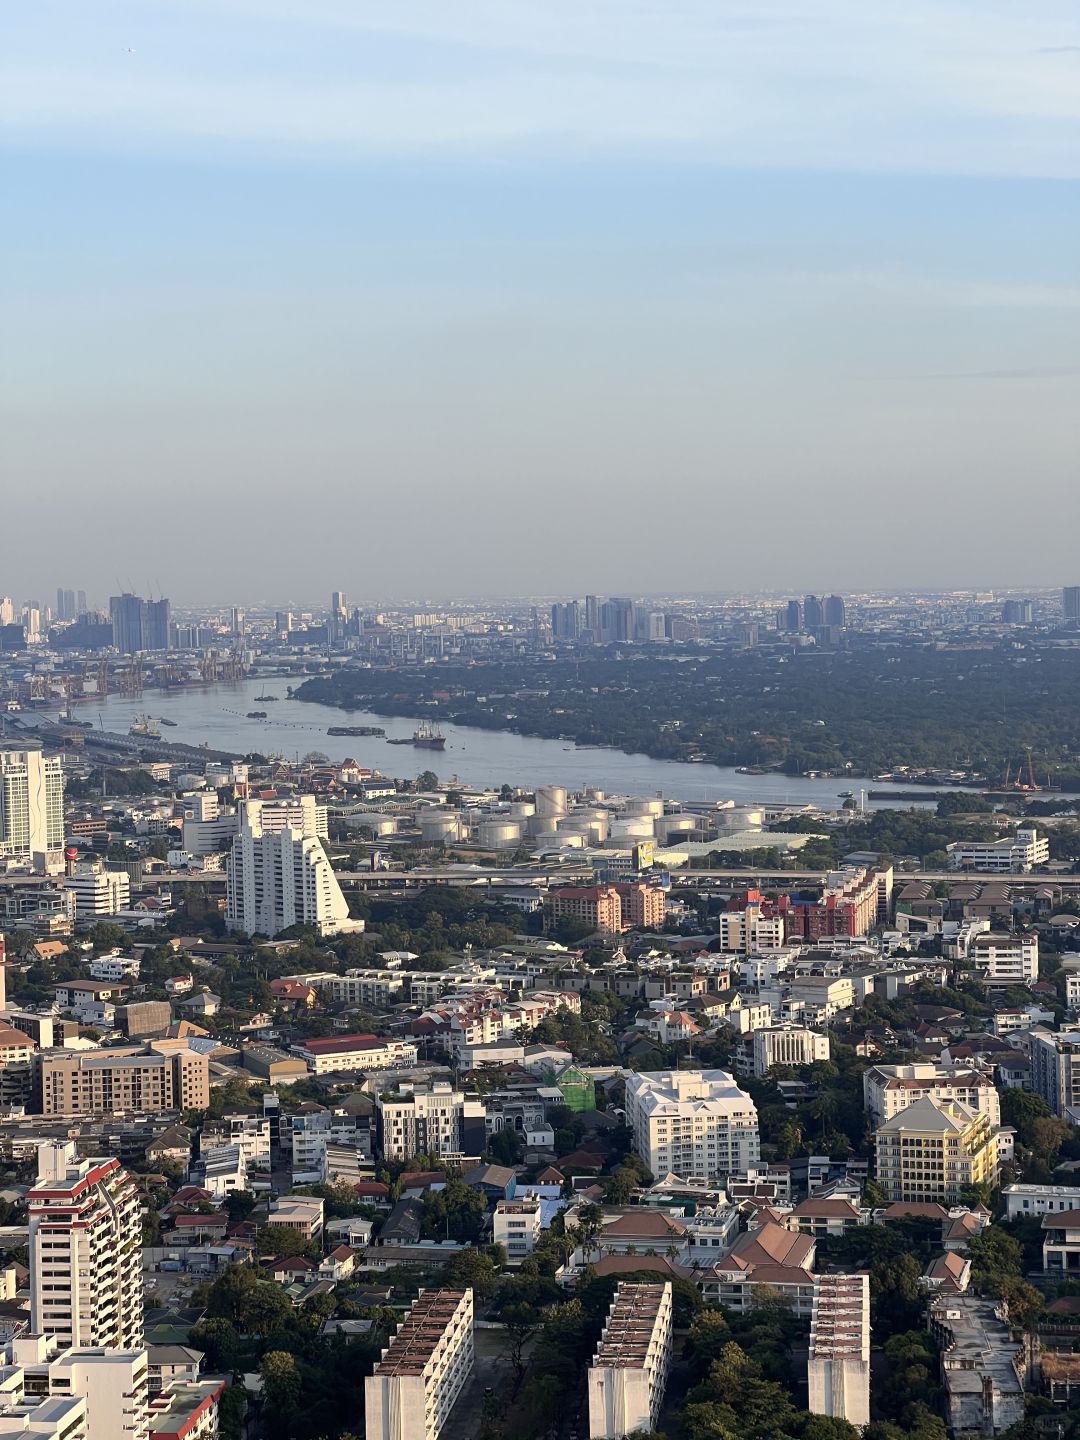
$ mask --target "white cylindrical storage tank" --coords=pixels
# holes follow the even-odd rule
[[[442,841],[457,841],[461,834],[461,824],[459,816],[455,813],[433,812],[428,814],[421,814],[418,822],[422,840],[427,843],[438,843]]]
[[[375,836],[384,836],[394,834],[398,827],[398,821],[396,817],[379,812],[367,813],[362,812],[352,814],[344,818],[349,829],[368,830]]]
[[[602,803],[606,797],[606,791],[588,786],[584,792],[585,798],[591,802]]]
[[[497,849],[518,845],[522,835],[522,825],[517,821],[502,819],[489,819],[481,822],[478,828],[478,841],[481,848]]]
[[[535,814],[527,819],[527,833],[531,836],[537,837],[542,836],[549,836],[555,834],[558,828],[558,817]]]
[[[566,813],[567,807],[567,791],[564,786],[539,786],[535,793],[536,813],[540,816],[558,816]]]
[[[631,840],[653,838],[654,834],[655,823],[652,816],[645,815],[639,816],[616,817],[611,823],[609,830],[609,839],[614,840],[620,839]]]
[[[682,814],[676,815],[659,817],[656,821],[656,835],[665,844],[670,837],[677,835],[686,835],[694,832],[697,827],[695,818],[689,815]]]
[[[659,797],[632,797],[625,803],[624,812],[628,815],[642,815],[661,816],[664,811],[664,800]]]
[[[718,812],[714,817],[720,833],[728,833],[746,829],[764,828],[765,820],[765,812],[763,808],[749,807],[739,807]]]
[[[601,845],[607,837],[608,829],[606,817],[601,818],[587,815],[580,815],[576,813],[558,820],[558,835],[563,836],[578,835],[584,837],[589,845]]]
[[[536,812],[536,806],[534,802],[530,801],[514,801],[509,804],[507,808],[507,814],[512,817],[516,818],[523,819],[533,816]]]

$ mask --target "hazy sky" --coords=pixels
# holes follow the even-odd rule
[[[3,497],[0,593],[46,598],[61,581],[102,599],[121,581],[187,602],[311,597],[342,585],[357,600],[440,593],[731,588],[1080,582],[1080,13],[1071,0],[289,0],[28,0],[3,7],[0,30]]]

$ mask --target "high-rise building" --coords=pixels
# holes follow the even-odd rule
[[[565,604],[554,603],[551,608],[552,638],[572,641],[577,640],[580,629],[580,607],[575,599]]]
[[[37,1184],[27,1193],[32,1332],[52,1336],[63,1346],[135,1349],[143,1345],[143,1283],[141,1259],[141,1207],[136,1187],[117,1159],[79,1159],[74,1142],[47,1142],[39,1147]]]
[[[486,1148],[486,1113],[483,1101],[452,1087],[449,1082],[435,1081],[428,1090],[413,1090],[407,1094],[392,1093],[379,1095],[376,1102],[382,1152],[388,1159],[405,1160],[420,1154],[443,1156],[475,1155]]]
[[[88,611],[87,592],[81,589],[77,593],[77,614],[84,614]]]
[[[98,919],[117,915],[128,906],[130,899],[130,878],[126,872],[107,869],[100,859],[76,862],[63,882],[64,888],[71,891],[75,900],[75,919],[77,924],[85,925]]]
[[[1045,1099],[1054,1114],[1074,1125],[1080,1122],[1080,1029],[1073,1028],[1054,1032],[1039,1026],[1028,1030],[1027,1035],[1031,1064],[1031,1090]]]
[[[777,626],[779,630],[788,633],[798,633],[802,627],[802,608],[798,600],[790,600],[777,612]]]
[[[584,628],[589,631],[594,641],[600,639],[600,604],[599,597],[595,595],[585,595]]]
[[[470,1380],[474,1364],[474,1305],[472,1288],[461,1290],[424,1290],[365,1382],[365,1440],[436,1440],[461,1392]]]
[[[1025,599],[1021,600],[1009,599],[1002,606],[1002,620],[1004,624],[1027,625],[1032,624],[1034,613],[1032,601]]]
[[[293,618],[291,611],[277,611],[275,614],[275,631],[279,634],[286,634],[292,631]]]
[[[626,1120],[634,1135],[634,1148],[656,1176],[673,1172],[685,1178],[716,1179],[757,1166],[760,1154],[758,1118],[754,1101],[738,1087],[731,1073],[721,1070],[693,1071],[642,1072],[627,1078],[625,1090]]]
[[[146,601],[135,595],[126,592],[110,598],[110,617],[113,628],[113,645],[121,654],[134,654],[144,651],[156,651],[170,648],[170,602],[166,599]]]
[[[670,1367],[673,1347],[673,1307],[671,1281],[656,1284],[620,1282],[613,1300],[598,1348],[588,1373],[589,1440],[618,1440],[629,1434],[656,1431]]]
[[[870,1315],[869,1274],[860,1272],[853,1274],[828,1274],[815,1277],[808,1358],[808,1409],[813,1413],[845,1420],[861,1430],[870,1423]]]
[[[803,607],[804,625],[806,630],[812,632],[820,628],[824,622],[824,609],[822,603],[816,595],[809,594],[804,598]]]
[[[0,750],[0,857],[30,860],[38,870],[57,870],[61,868],[64,843],[64,785],[62,764],[59,757],[47,757],[39,750]]]
[[[50,1116],[107,1115],[126,1113],[154,1115],[167,1111],[203,1109],[209,1104],[209,1071],[206,1056],[184,1047],[185,1042],[164,1040],[153,1046],[116,1046],[94,1051],[44,1050],[39,1059],[43,1115]]]
[[[993,1186],[998,1177],[998,1137],[986,1114],[978,1114],[957,1101],[939,1104],[924,1097],[883,1123],[875,1132],[875,1169],[877,1182],[890,1202],[959,1203],[965,1190],[985,1183]]]
[[[925,1097],[939,1104],[958,1101],[976,1113],[985,1114],[995,1130],[1000,1124],[999,1092],[989,1076],[966,1065],[929,1063],[875,1065],[863,1074],[864,1105],[874,1128]]]
[[[276,834],[264,831],[261,808],[258,801],[241,804],[238,830],[229,853],[226,870],[227,887],[226,918],[229,928],[271,936],[298,924],[310,925],[323,935],[362,928],[363,922],[350,920],[348,905],[320,840],[313,829],[290,828],[304,824],[299,808],[296,821]]]
[[[1080,622],[1080,585],[1064,587],[1062,592],[1063,616],[1066,622]]]
[[[824,602],[824,623],[830,627],[846,627],[846,609],[843,597],[836,595],[829,595]]]

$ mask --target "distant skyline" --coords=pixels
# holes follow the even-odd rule
[[[814,1],[474,0],[40,0],[0,16],[0,156],[8,205],[0,238],[0,422],[5,531],[0,593],[52,603],[56,583],[86,589],[100,604],[127,584],[190,604],[244,603],[279,588],[316,596],[339,585],[360,596],[584,593],[645,593],[753,588],[835,591],[1080,584],[1080,11],[1063,0]]]

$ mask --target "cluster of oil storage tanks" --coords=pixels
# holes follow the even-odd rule
[[[590,790],[572,802],[566,787],[552,785],[537,788],[534,800],[511,801],[475,815],[440,809],[420,811],[418,822],[422,844],[452,844],[471,841],[485,850],[516,849],[519,845],[627,849],[646,839],[665,847],[687,840],[709,838],[719,832],[758,828],[764,824],[764,811],[747,807],[709,808],[703,812],[685,811],[660,797],[606,798],[602,791]]]

